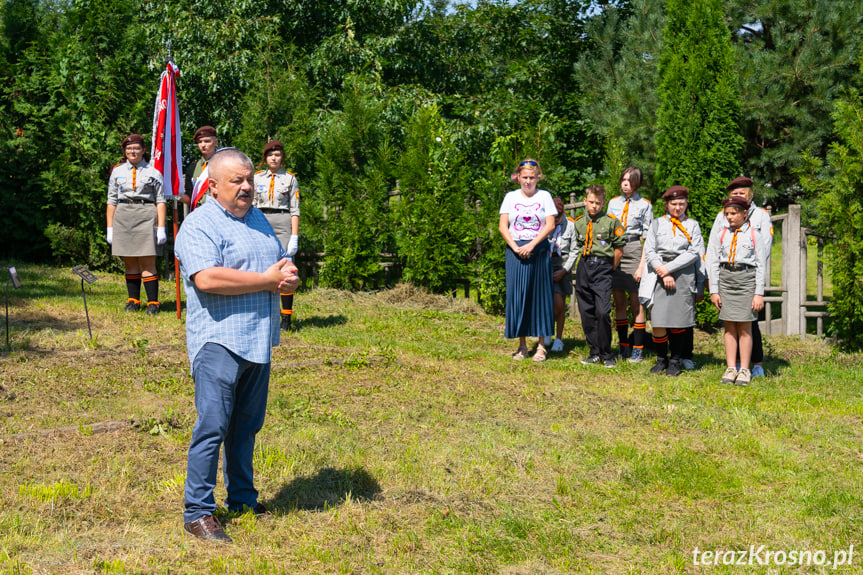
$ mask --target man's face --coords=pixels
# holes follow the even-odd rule
[[[200,152],[206,161],[212,156],[216,149],[218,145],[218,138],[210,136],[205,136],[198,139],[197,144]]]
[[[229,159],[219,165],[218,172],[211,175],[210,180],[210,192],[212,196],[218,203],[235,217],[243,218],[250,208],[254,197],[254,167],[239,160]]]
[[[585,198],[585,208],[587,212],[590,217],[594,217],[600,213],[603,207],[605,197],[594,194],[588,194]]]

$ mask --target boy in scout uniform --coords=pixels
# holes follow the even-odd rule
[[[184,204],[189,205],[191,201],[191,194],[196,181],[207,166],[210,159],[218,147],[218,138],[216,129],[208,124],[199,128],[194,135],[194,140],[202,156],[197,162],[190,163],[187,167],[184,174],[185,180],[185,185],[184,194],[181,199]],[[206,199],[206,195],[199,200],[198,205],[201,205]]]
[[[584,333],[590,349],[590,356],[582,360],[582,364],[600,364],[610,368],[616,366],[611,347],[612,335],[610,314],[611,302],[612,276],[622,257],[625,243],[624,229],[619,220],[603,211],[606,193],[602,185],[591,185],[586,189],[585,204],[585,214],[577,218],[574,224],[575,240],[574,250],[581,254],[576,270],[576,296]]]

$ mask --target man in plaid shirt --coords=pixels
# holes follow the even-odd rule
[[[224,445],[224,477],[227,494],[225,505],[232,511],[252,510],[257,516],[266,517],[270,513],[258,502],[253,475],[253,454],[256,435],[263,425],[267,400],[272,347],[279,344],[279,291],[294,291],[299,283],[296,267],[289,261],[265,216],[254,207],[253,164],[247,156],[235,149],[223,149],[213,155],[209,163],[211,199],[189,215],[178,234],[176,249],[187,291],[187,345],[192,374],[195,384],[195,401],[198,414],[189,450],[185,493],[184,530],[194,536],[209,541],[232,542],[213,514],[216,508],[214,496],[220,448]]]

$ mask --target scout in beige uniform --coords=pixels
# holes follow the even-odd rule
[[[156,272],[157,247],[167,242],[165,229],[166,209],[161,176],[143,157],[143,137],[133,133],[123,140],[122,149],[126,160],[114,167],[109,179],[107,198],[107,243],[112,246],[112,255],[121,257],[124,261],[128,296],[125,311],[136,311],[140,310],[140,288],[143,280],[148,300],[146,312],[149,316],[160,312],[158,296],[158,276]]]
[[[279,140],[272,140],[265,145],[261,166],[265,164],[268,168],[256,172],[254,178],[255,191],[254,205],[264,213],[289,256],[293,258],[298,249],[298,240],[300,209],[300,198],[298,182],[294,174],[285,170],[283,166],[284,158],[284,146]],[[282,330],[290,331],[293,311],[293,293],[281,293],[281,319],[280,326]]]
[[[682,371],[681,358],[685,348],[685,330],[695,325],[695,298],[698,287],[697,272],[701,264],[704,247],[703,239],[698,222],[687,216],[689,190],[682,186],[671,186],[662,196],[665,201],[666,213],[653,221],[644,245],[647,274],[642,280],[639,290],[639,301],[650,310],[654,345],[658,359],[650,371],[655,374],[665,373],[671,376],[678,376]],[[667,359],[670,346],[671,360]]]
[[[769,283],[769,260],[771,252],[773,237],[773,225],[769,212],[755,205],[753,201],[753,180],[744,176],[739,176],[730,182],[726,188],[730,196],[742,196],[750,202],[748,213],[748,222],[754,231],[760,254],[764,263],[764,283],[766,288]],[[762,365],[764,357],[762,337],[757,319],[752,324],[752,354],[751,358],[752,366],[751,372],[752,378],[764,376],[764,370]],[[718,212],[711,230],[711,236],[716,228],[721,229],[728,225],[723,209]],[[763,309],[758,315],[763,316]]]
[[[744,197],[734,196],[722,200],[727,225],[713,230],[708,244],[706,261],[712,302],[719,310],[719,319],[724,320],[725,332],[724,339],[727,368],[721,382],[747,386],[752,377],[748,368],[751,356],[752,344],[751,325],[764,305],[764,260],[759,250],[756,233],[747,220],[750,203]],[[741,370],[736,370],[736,360],[739,352]]]
[[[612,292],[615,308],[615,315],[621,358],[628,358],[632,364],[642,361],[646,335],[646,319],[644,310],[638,300],[638,286],[644,271],[644,253],[642,243],[653,220],[653,207],[649,201],[638,193],[642,180],[641,170],[628,166],[621,176],[620,183],[622,194],[611,199],[608,204],[608,213],[616,217],[623,224],[626,241],[621,262],[613,274]],[[632,350],[629,349],[627,303],[631,306],[634,318]]]

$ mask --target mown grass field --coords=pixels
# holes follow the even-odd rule
[[[18,266],[25,288],[10,292],[11,351],[0,353],[0,573],[501,573],[506,574],[615,573],[862,572],[863,558],[853,554],[850,566],[695,566],[693,550],[740,550],[762,545],[773,551],[841,551],[860,546],[863,513],[862,356],[837,354],[820,341],[772,337],[767,340],[769,377],[742,389],[717,383],[723,370],[720,333],[697,333],[696,358],[704,367],[675,379],[648,375],[651,362],[606,369],[579,365],[587,350],[578,323],[567,324],[565,354],[552,354],[544,365],[510,360],[516,342],[503,340],[503,319],[485,315],[469,301],[427,296],[404,287],[375,294],[353,294],[323,289],[297,295],[295,330],[275,351],[267,419],[258,440],[256,471],[262,501],[277,514],[271,523],[219,512],[235,545],[205,545],[183,535],[181,514],[186,451],[195,416],[183,325],[172,312],[172,286],[162,285],[163,306],[170,311],[154,318],[123,313],[124,289],[121,276],[104,276],[86,289],[95,343],[89,342],[79,280],[66,269]]]

